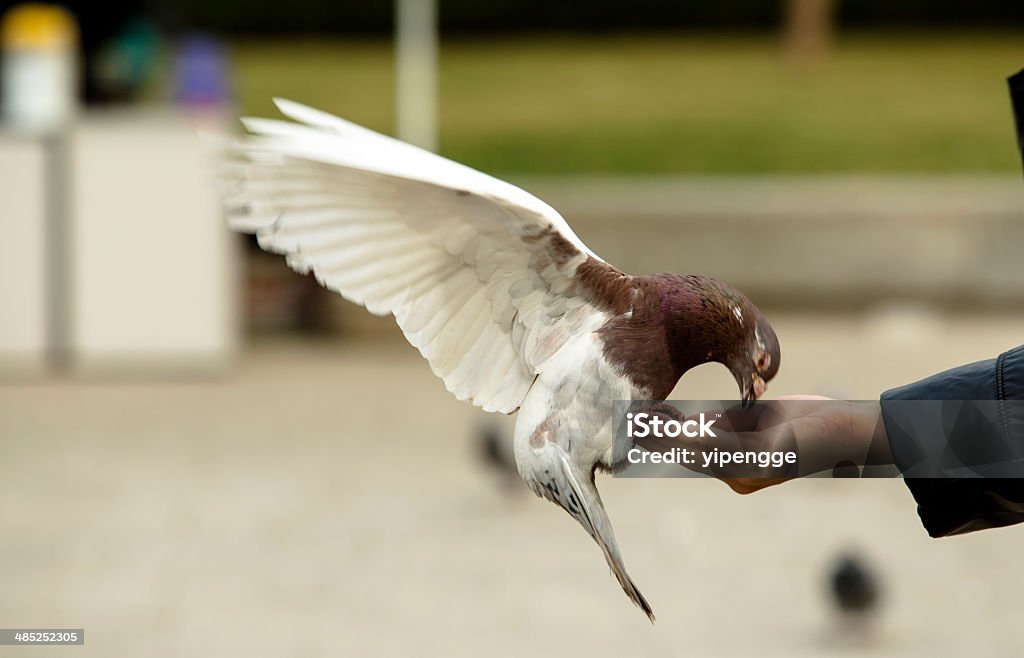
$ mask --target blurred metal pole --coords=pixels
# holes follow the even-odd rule
[[[72,14],[57,5],[23,3],[4,14],[0,38],[3,48],[2,112],[4,121],[19,131],[39,138],[45,153],[45,224],[47,249],[48,345],[50,364],[56,370],[66,370],[71,360],[71,314],[73,282],[71,278],[72,238],[70,191],[70,156],[71,124],[77,111],[77,59],[78,27]]]
[[[398,138],[432,151],[436,150],[438,145],[437,126],[437,9],[436,0],[396,0],[396,113]]]
[[[72,361],[72,328],[73,282],[72,278],[73,236],[70,195],[72,186],[70,177],[71,143],[70,129],[65,126],[44,138],[46,154],[46,195],[49,316],[48,337],[50,366],[54,371],[65,372],[70,368]]]

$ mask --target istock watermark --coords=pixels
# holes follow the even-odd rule
[[[683,436],[691,438],[704,437],[716,438],[712,427],[716,419],[722,416],[717,413],[715,419],[708,419],[702,411],[697,419],[686,419],[681,421],[675,418],[666,419],[657,414],[650,414],[645,412],[635,413],[630,412],[626,414],[627,424],[627,437],[632,438],[645,438],[649,436],[656,436],[664,438],[676,438]]]
[[[942,478],[1024,478],[1024,400],[932,400],[858,401],[823,399],[762,400],[747,408],[738,401],[616,401],[613,405],[613,472],[619,477],[692,477],[789,479],[808,476]]]
[[[797,464],[796,451],[742,450],[723,450],[718,447],[703,446],[699,449],[679,446],[662,445],[660,449],[651,450],[643,447],[645,439],[659,440],[670,439],[718,439],[713,426],[724,414],[699,412],[695,418],[677,417],[668,413],[665,404],[651,403],[652,412],[626,412],[625,438],[631,445],[627,447],[626,460],[629,465],[650,464],[654,465],[667,464],[699,468],[705,470],[733,465],[752,465],[759,469],[776,468]]]

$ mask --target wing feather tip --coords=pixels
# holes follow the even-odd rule
[[[300,114],[304,111],[316,111],[309,107],[289,99],[278,96],[273,96],[272,101],[276,108],[284,115],[290,118],[296,118],[294,114]]]

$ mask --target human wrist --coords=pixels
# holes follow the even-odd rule
[[[863,443],[863,465],[886,465],[894,463],[883,419],[882,420],[880,401],[868,401],[866,402],[851,402],[852,407],[851,412],[854,418],[855,432]]]
[[[892,460],[878,402],[835,401],[835,405],[825,413],[831,419],[828,439],[825,444],[831,448],[826,451],[824,462],[817,465],[817,470],[830,470],[842,466],[859,466],[889,464]]]

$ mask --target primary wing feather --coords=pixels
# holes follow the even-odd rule
[[[407,339],[420,351],[453,394],[491,411],[511,412],[519,407],[538,373],[569,338],[613,306],[605,292],[608,283],[629,278],[594,255],[550,206],[519,188],[449,160],[311,108],[278,99],[280,111],[300,123],[261,119],[243,120],[251,134],[234,144],[225,171],[230,226],[254,234],[263,248],[286,255],[288,264],[299,272],[312,273],[321,284],[378,315],[393,314]]]

